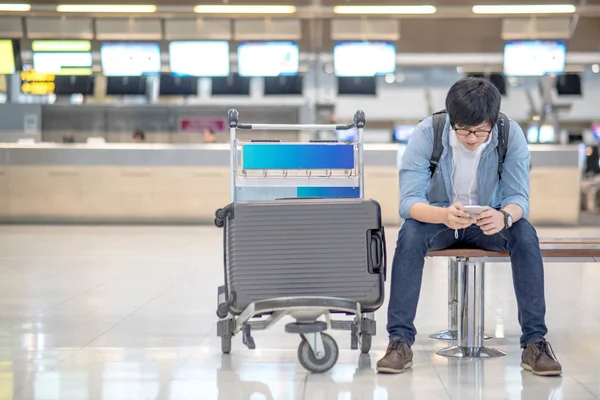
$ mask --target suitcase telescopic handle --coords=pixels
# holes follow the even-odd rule
[[[369,231],[368,238],[368,270],[370,274],[378,274],[386,276],[386,269],[387,259],[386,252],[385,233],[383,227],[380,229]]]

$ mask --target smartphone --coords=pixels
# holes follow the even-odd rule
[[[470,206],[464,206],[464,212],[468,213],[470,218],[475,218],[484,211],[485,208],[482,206],[468,205]]]

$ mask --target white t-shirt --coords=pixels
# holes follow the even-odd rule
[[[477,174],[480,160],[484,149],[489,143],[491,137],[475,150],[469,150],[463,146],[458,139],[454,130],[450,130],[450,143],[453,150],[453,172],[452,176],[453,182],[453,196],[452,203],[457,202],[463,205],[478,205],[477,184]]]

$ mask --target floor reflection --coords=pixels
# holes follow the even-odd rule
[[[448,359],[438,356],[426,346],[418,345],[415,349],[415,367],[402,375],[383,375],[375,373],[373,360],[382,355],[379,349],[369,355],[360,355],[356,352],[342,351],[339,364],[326,374],[309,374],[298,364],[293,351],[274,352],[268,349],[260,353],[239,349],[234,356],[218,354],[206,347],[191,349],[158,348],[152,349],[101,348],[85,349],[56,349],[25,351],[30,357],[22,357],[20,362],[6,361],[0,362],[0,400],[17,399],[44,400],[131,400],[183,399],[246,400],[304,400],[392,400],[448,399],[467,400],[509,399],[536,400],[570,400],[597,399],[598,395],[571,376],[561,377],[538,377],[522,370],[518,362],[520,351],[508,352],[508,356],[497,359]],[[48,362],[46,356],[67,351],[74,352],[62,361]],[[597,384],[600,367],[599,363],[594,370],[596,378],[590,379]]]

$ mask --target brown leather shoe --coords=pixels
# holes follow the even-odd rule
[[[412,367],[413,363],[413,353],[410,347],[406,342],[399,340],[392,340],[389,344],[385,355],[377,364],[377,372],[382,373],[397,374],[405,372],[405,370]]]
[[[532,343],[527,345],[522,354],[522,361],[521,365],[524,369],[532,372],[533,374],[543,376],[554,376],[562,374],[562,368],[553,351],[549,343],[544,340]]]

